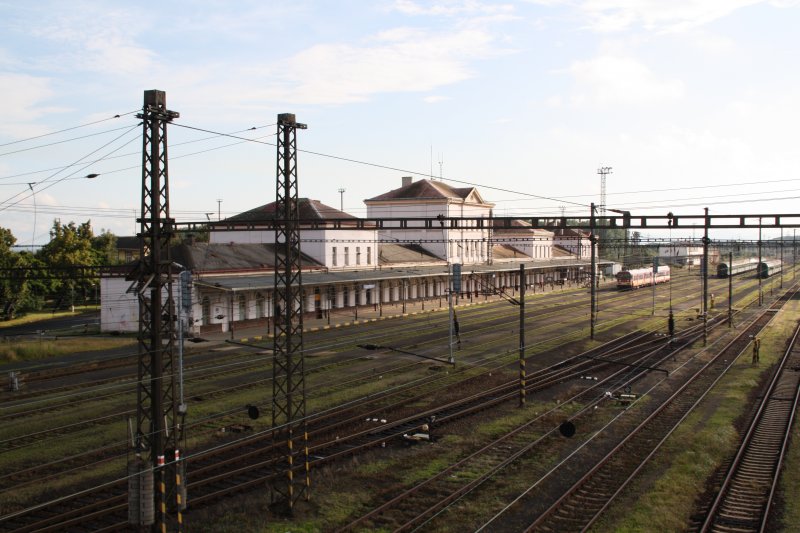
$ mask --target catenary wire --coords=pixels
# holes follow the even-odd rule
[[[114,115],[114,116],[87,123],[55,131],[18,140],[0,144],[0,147],[12,145],[21,143],[69,131],[108,121],[138,112],[140,110],[136,110],[123,113]]]

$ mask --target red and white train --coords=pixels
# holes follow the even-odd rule
[[[620,271],[616,276],[618,289],[634,289],[647,286],[654,284],[665,283],[670,281],[670,270],[669,266],[659,266],[655,274],[652,268],[644,268],[629,270]]]

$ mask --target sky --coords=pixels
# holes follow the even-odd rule
[[[613,168],[607,178],[607,207],[644,215],[698,215],[707,206],[712,214],[798,213],[800,152],[797,148],[800,82],[800,0],[539,0],[496,2],[474,0],[270,1],[0,1],[0,226],[13,230],[19,244],[44,244],[54,220],[92,223],[94,230],[133,235],[141,202],[141,128],[135,116],[148,89],[166,90],[168,108],[181,113],[168,130],[171,215],[181,222],[223,218],[275,200],[275,124],[277,113],[294,113],[309,129],[298,131],[299,194],[360,216],[367,213],[362,201],[399,187],[403,175],[432,176],[456,187],[475,185],[499,216],[588,216],[590,202],[600,203],[600,166]],[[748,231],[726,233],[724,237],[756,238]],[[259,141],[253,142],[218,135],[222,133]]]

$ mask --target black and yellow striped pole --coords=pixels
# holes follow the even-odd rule
[[[526,393],[525,389],[526,385],[525,350],[525,335],[524,337],[525,327],[524,323],[525,315],[525,293],[526,285],[524,265],[520,264],[520,277],[519,284],[520,288],[519,301],[520,314],[519,325],[519,353],[520,375],[520,393],[519,404],[521,408],[525,405],[526,397]]]
[[[183,529],[182,511],[185,507],[183,486],[184,480],[182,475],[182,471],[180,457],[180,451],[177,447],[174,452],[175,464],[176,486],[176,494],[177,532],[182,533]]]
[[[305,493],[305,500],[310,502],[310,466],[309,459],[308,436],[307,432],[304,427],[304,439],[305,447],[304,445],[305,463],[305,484],[306,488]]]

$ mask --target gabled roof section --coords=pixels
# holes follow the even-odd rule
[[[301,220],[347,219],[355,219],[356,217],[344,212],[324,204],[317,200],[313,200],[308,198],[300,198],[298,202],[299,216]],[[239,222],[245,222],[276,218],[275,217],[277,202],[272,202],[227,218],[226,221]]]
[[[409,244],[381,243],[379,249],[379,264],[390,266],[393,264],[406,263],[444,263],[443,259],[439,258],[418,244]]]
[[[514,246],[507,244],[494,244],[492,248],[493,259],[506,259],[525,258],[529,258],[529,256]]]
[[[216,271],[230,272],[243,271],[273,270],[276,262],[275,257],[276,250],[274,244],[242,244],[238,243],[228,244],[195,243],[191,245],[183,244],[172,247],[171,254],[173,260],[196,272],[212,273]],[[324,267],[310,257],[301,253],[301,264],[303,269]]]
[[[404,200],[455,199],[467,202],[491,205],[486,203],[476,188],[472,187],[456,188],[450,186],[440,181],[436,181],[425,179],[413,182],[409,185],[395,189],[370,199],[365,200],[365,202],[378,202]]]

